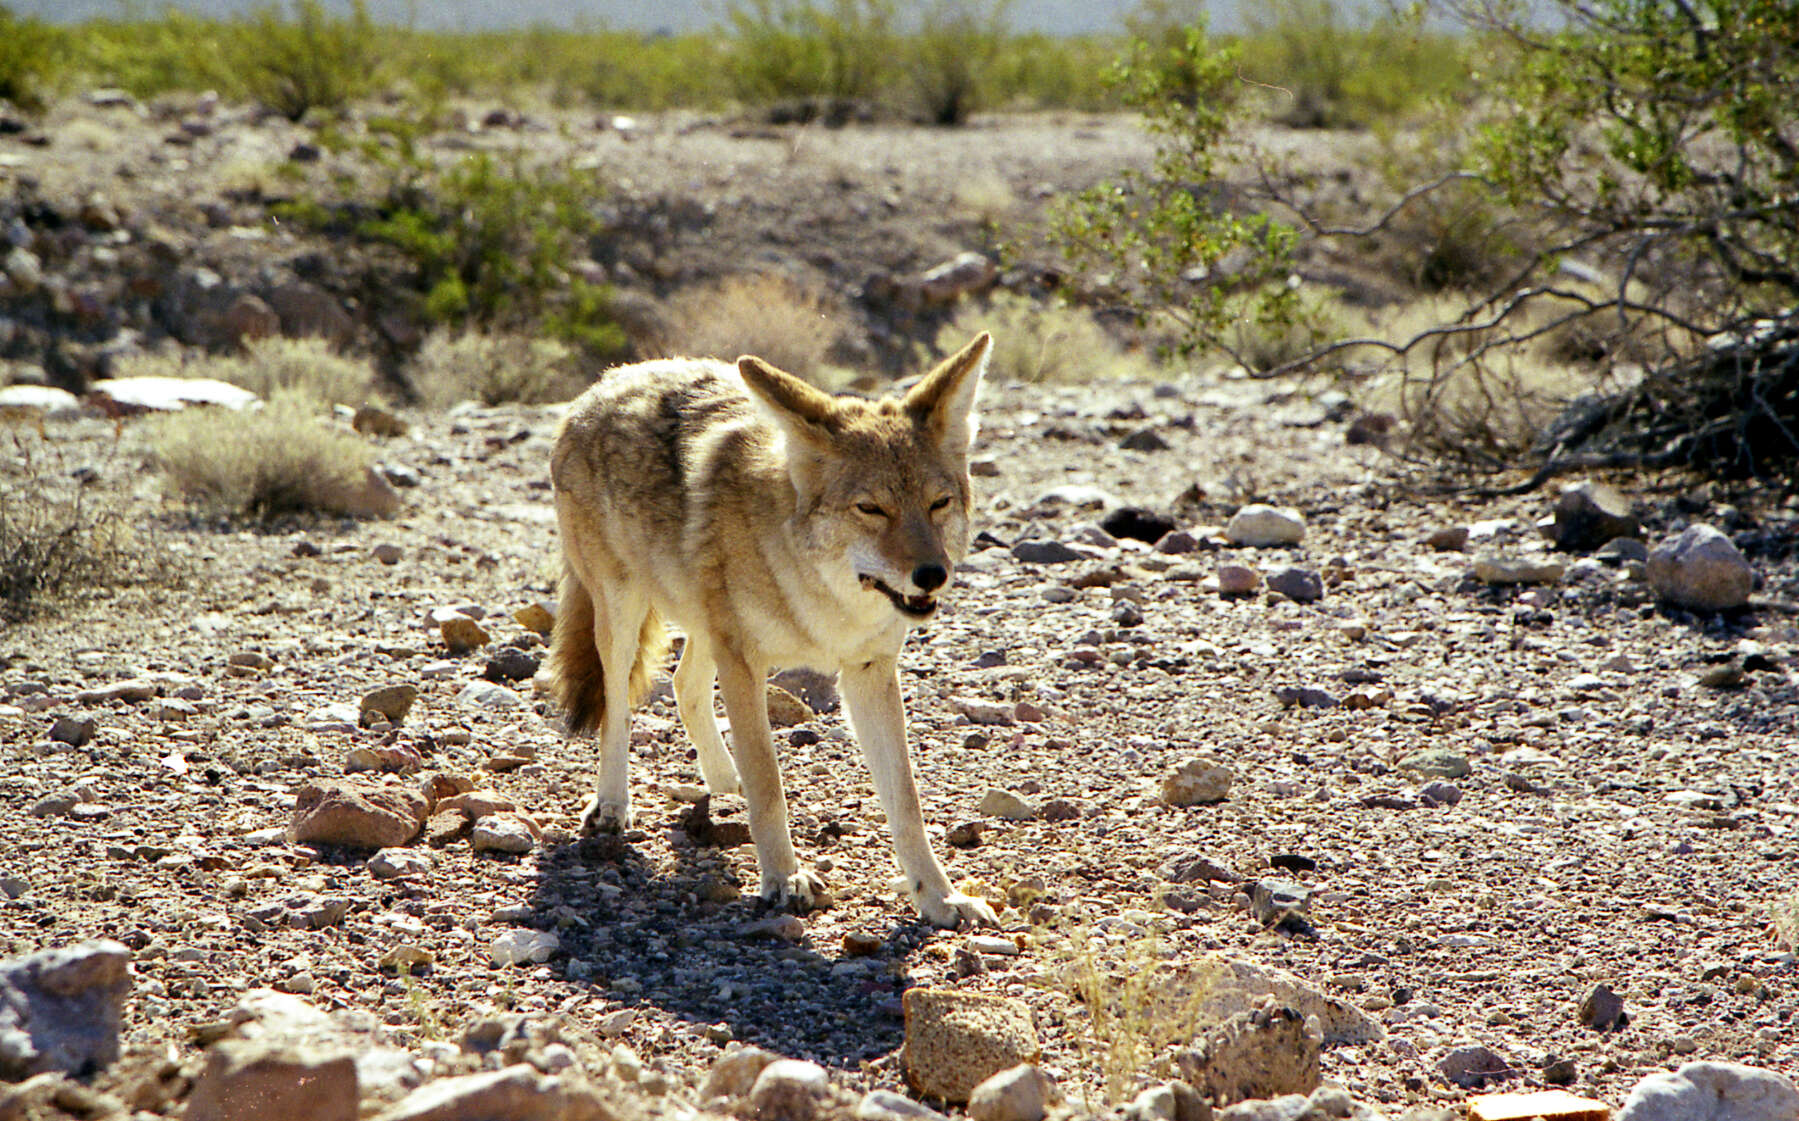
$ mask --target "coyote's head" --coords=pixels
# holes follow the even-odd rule
[[[796,498],[794,522],[823,577],[832,584],[884,596],[900,614],[912,619],[928,618],[968,547],[971,490],[966,458],[978,424],[973,407],[992,341],[984,332],[929,373],[904,395],[875,401],[831,396],[753,356],[737,360],[743,381],[761,403],[779,431]]]

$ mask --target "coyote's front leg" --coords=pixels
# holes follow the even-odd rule
[[[957,927],[963,920],[998,927],[998,918],[986,902],[954,891],[946,874],[929,846],[905,737],[905,717],[895,658],[883,658],[842,670],[841,691],[852,727],[866,760],[889,825],[907,891],[921,915],[939,927]]]
[[[801,869],[791,841],[787,809],[767,713],[766,670],[749,664],[733,650],[717,650],[718,683],[731,728],[736,765],[746,803],[750,830],[758,855],[762,897],[778,905],[805,912],[829,899],[825,883],[816,873]]]

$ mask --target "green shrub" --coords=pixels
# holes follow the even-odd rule
[[[246,93],[291,120],[298,120],[314,109],[338,111],[373,88],[379,45],[364,0],[352,0],[349,18],[332,16],[321,0],[294,0],[291,21],[276,6],[263,7],[236,28],[226,60]]]
[[[1291,283],[1298,235],[1292,228],[1264,214],[1239,213],[1222,194],[1220,157],[1233,128],[1232,95],[1236,85],[1237,50],[1212,47],[1201,28],[1190,28],[1178,47],[1139,41],[1114,70],[1113,79],[1126,105],[1139,111],[1158,144],[1152,167],[1084,191],[1059,207],[1053,218],[1052,234],[1072,262],[1104,277],[1103,289],[1142,319],[1165,316],[1178,326],[1178,349],[1185,354],[1207,347],[1229,350],[1228,326],[1246,320],[1264,327],[1300,323],[1305,309]]]
[[[92,86],[118,87],[142,98],[180,91],[194,92],[212,88],[229,97],[243,96],[244,89],[226,58],[239,38],[226,23],[198,18],[170,8],[156,20],[91,20],[67,28],[66,66],[72,81]]]
[[[895,5],[892,0],[737,0],[726,9],[734,40],[729,66],[738,97],[755,105],[796,98],[873,99],[890,86],[897,42],[894,27]]]
[[[371,487],[372,449],[363,438],[330,422],[325,403],[302,392],[280,391],[257,410],[239,412],[195,407],[151,421],[148,442],[174,489],[198,505],[218,512],[264,517],[301,511],[361,517],[382,511],[381,487]]]
[[[61,45],[60,36],[37,19],[17,17],[5,4],[0,4],[0,100],[10,101],[30,111],[43,107],[46,83],[50,80]]]
[[[917,110],[923,121],[946,126],[962,124],[992,97],[994,86],[990,72],[1007,39],[1007,13],[1011,0],[936,0],[924,12],[919,29],[907,39],[905,70],[913,86]]]

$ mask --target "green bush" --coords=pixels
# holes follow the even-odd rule
[[[917,110],[923,120],[939,125],[959,125],[992,98],[994,87],[991,71],[1008,38],[1006,19],[1011,0],[935,0],[923,15],[919,30],[907,39],[905,70],[913,86]]]
[[[0,100],[7,100],[29,110],[42,108],[46,83],[50,80],[61,44],[55,32],[36,19],[17,17],[5,4],[0,4]]]
[[[895,6],[892,0],[738,0],[726,10],[734,36],[729,68],[739,98],[758,104],[798,98],[873,99],[890,87],[896,55]]]
[[[1144,319],[1166,316],[1177,326],[1182,354],[1209,347],[1231,352],[1229,327],[1249,321],[1261,329],[1301,324],[1305,313],[1297,288],[1290,283],[1298,234],[1267,215],[1240,213],[1229,205],[1221,186],[1220,155],[1231,134],[1238,57],[1235,47],[1213,48],[1201,28],[1189,28],[1178,46],[1139,41],[1112,73],[1125,105],[1139,111],[1157,141],[1157,154],[1148,172],[1132,172],[1077,195],[1056,211],[1051,232],[1071,261],[1096,274],[1104,297],[1116,300]]]
[[[314,110],[338,111],[373,88],[379,43],[364,0],[352,0],[349,18],[331,16],[321,0],[294,0],[292,19],[285,18],[278,7],[263,7],[239,26],[227,50],[227,62],[245,93],[293,121]]]

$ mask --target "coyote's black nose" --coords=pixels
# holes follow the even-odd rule
[[[911,580],[922,592],[929,593],[943,586],[948,581],[948,573],[943,566],[935,564],[925,564],[915,567],[911,574]]]

